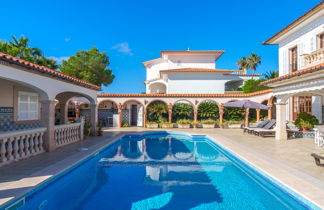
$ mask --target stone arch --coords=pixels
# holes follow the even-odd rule
[[[195,117],[197,113],[197,111],[196,107],[194,103],[187,99],[179,99],[175,101],[172,105],[172,115],[173,121],[177,121],[177,120],[182,118],[186,119],[188,117],[189,119],[194,120],[195,120]],[[178,104],[182,104],[180,103],[185,104],[189,104],[192,108],[192,112],[189,117],[188,116],[184,116],[184,114],[182,117],[176,113],[176,107],[177,109],[176,105]]]
[[[148,88],[149,88],[149,93],[154,93],[163,94],[167,93],[167,85],[161,82],[153,82],[155,83],[151,83]]]
[[[143,103],[140,101],[136,99],[130,99],[125,101],[121,104],[122,110],[122,120],[121,118],[122,123],[126,122],[131,126],[144,126],[145,120],[144,111],[145,107]],[[130,108],[126,105],[131,104]]]
[[[157,102],[160,102],[166,105],[167,109],[167,113],[162,114],[162,118],[169,118],[169,107],[171,103],[167,103],[165,100],[158,98],[156,99],[154,99],[148,102],[144,108],[145,118],[144,116],[145,121],[148,120],[153,120],[154,116],[154,113],[151,117],[149,114],[149,112],[148,108],[153,104]],[[156,118],[156,115],[155,116]]]
[[[218,110],[213,110],[216,112],[216,116],[214,117],[209,117],[207,118],[212,118],[214,119],[219,118],[220,113],[219,113],[222,109],[223,111],[221,104],[219,104],[216,100],[212,99],[203,99],[205,100],[201,100],[197,105],[197,114],[198,114],[197,118],[198,120],[207,119],[204,117],[199,116],[202,114],[202,110],[199,109],[202,104],[206,102],[210,102],[216,105],[217,109]]]

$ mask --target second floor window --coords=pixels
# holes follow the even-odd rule
[[[324,33],[323,33],[318,36],[319,44],[319,49],[320,49],[324,48]]]
[[[292,72],[297,71],[298,65],[297,46],[290,49],[290,71]]]

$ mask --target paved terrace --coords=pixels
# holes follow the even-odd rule
[[[243,133],[241,129],[169,129],[169,131],[181,131],[193,134],[206,134],[212,137],[219,143],[226,148],[232,151],[273,177],[314,202],[319,206],[324,207],[324,167],[317,167],[309,153],[315,152],[324,151],[324,148],[319,148],[315,146],[313,139],[296,139],[285,141],[277,141],[273,138],[263,138]],[[148,129],[133,128],[108,129],[103,137],[93,137],[80,142],[75,143],[59,149],[51,153],[46,153],[15,163],[0,168],[0,205],[10,199],[23,194],[34,188],[38,184],[54,175],[59,173],[78,161],[94,152],[98,149],[112,142],[125,133],[135,133],[149,131],[153,131]],[[79,151],[83,147],[89,148],[85,151]]]

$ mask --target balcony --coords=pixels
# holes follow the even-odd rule
[[[302,68],[306,68],[320,64],[324,62],[324,48],[321,48],[309,54],[302,55],[303,57]]]

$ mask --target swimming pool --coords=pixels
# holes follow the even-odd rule
[[[193,136],[185,134],[160,132],[140,135],[128,135],[123,137],[110,146],[99,151],[87,159],[63,174],[42,185],[36,190],[17,202],[16,207],[22,205],[18,209],[119,209],[250,209],[305,209],[316,208],[315,206],[295,194],[291,194],[288,189],[281,187],[276,183],[249,166],[205,136]]]

